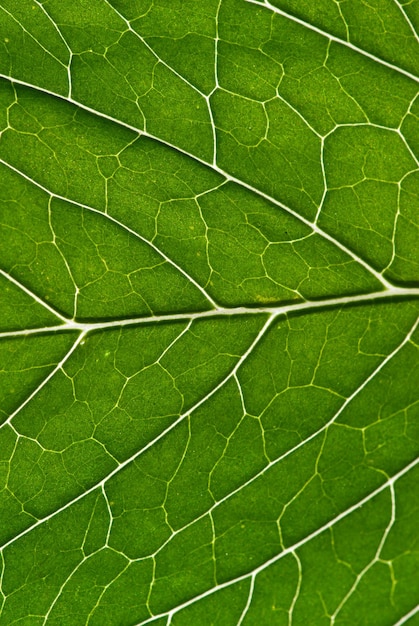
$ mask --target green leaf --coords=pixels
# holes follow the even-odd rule
[[[141,625],[304,626],[418,624],[419,579],[418,517],[419,379],[419,194],[418,1],[360,1],[232,0],[3,0],[0,7],[0,625],[115,626]]]

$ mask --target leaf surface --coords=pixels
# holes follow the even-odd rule
[[[2,1],[0,9],[0,484],[1,597],[0,624],[122,626],[146,624],[165,625],[282,626],[416,623],[419,571],[417,536],[418,495],[419,195],[418,3],[387,0],[303,3],[292,0],[154,0]]]

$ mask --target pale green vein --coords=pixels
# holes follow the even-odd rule
[[[287,12],[273,5],[267,0],[262,3],[257,0],[243,0],[247,3],[266,8],[274,13],[290,19],[290,20],[335,42],[353,50],[358,53],[388,68],[406,76],[416,82],[419,82],[419,77],[406,70],[375,55],[366,51],[358,46],[350,42],[330,34],[326,31]]]
[[[384,288],[390,289],[393,285],[388,281],[368,263],[353,251],[322,229],[314,222],[312,222],[281,202],[275,198],[261,191],[252,185],[241,180],[227,172],[218,166],[211,166],[211,164],[188,152],[179,148],[167,141],[161,139],[147,132],[141,131],[130,125],[122,122],[106,114],[97,111],[72,99],[67,100],[59,95],[47,90],[41,89],[24,81],[19,81],[11,78],[1,73],[0,78],[4,78],[14,83],[23,85],[71,102],[82,109],[134,131],[141,135],[145,136],[171,148],[208,167],[212,167],[212,169],[223,176],[227,179],[263,198],[294,217],[318,234],[332,243],[362,266],[382,284]],[[78,206],[99,212],[97,209],[76,202],[61,195],[55,194],[19,170],[3,160],[0,161],[49,194]]]

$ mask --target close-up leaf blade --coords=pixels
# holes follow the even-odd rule
[[[419,228],[418,3],[393,0],[298,3],[293,0],[135,0],[76,0],[3,0],[0,9],[0,624],[125,626],[147,624],[240,626],[415,625],[419,614],[418,484],[419,412]]]

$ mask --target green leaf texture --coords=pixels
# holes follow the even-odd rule
[[[131,626],[349,626],[419,625],[418,464],[419,424],[419,193],[418,0],[271,0],[1,0],[0,9],[0,626]]]

